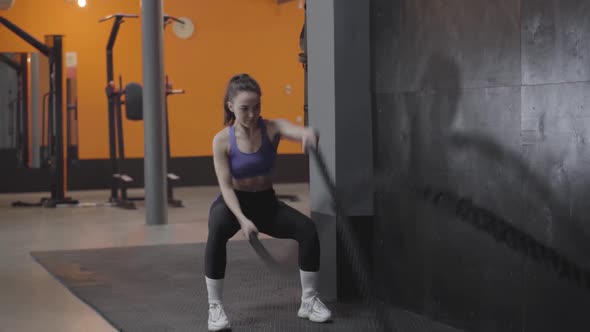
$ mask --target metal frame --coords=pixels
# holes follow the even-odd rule
[[[145,199],[145,197],[129,197],[127,193],[128,188],[127,183],[130,178],[125,172],[124,168],[125,158],[122,118],[122,97],[125,93],[121,78],[119,78],[119,89],[117,89],[114,83],[114,71],[113,50],[120,27],[125,18],[137,18],[140,16],[133,14],[113,14],[100,19],[99,23],[114,19],[106,48],[107,68],[107,85],[106,90],[108,101],[109,134],[110,157],[112,168],[111,193],[109,201],[119,207],[129,209],[135,209],[134,201],[140,201]],[[165,94],[166,130],[167,161],[171,161],[170,152],[168,120],[167,99],[168,95],[184,93],[184,90],[167,90]],[[182,201],[175,199],[173,195],[172,177],[176,177],[172,174],[168,173],[167,182],[168,205],[175,207],[183,207]],[[185,24],[179,19],[169,15],[164,15],[164,28],[173,21]]]
[[[42,198],[40,203],[34,203],[14,202],[12,206],[36,206],[55,207],[59,205],[70,204],[77,204],[77,201],[65,196],[66,192],[66,181],[67,175],[64,160],[68,155],[64,152],[64,130],[63,126],[64,106],[63,93],[64,89],[63,60],[63,35],[49,35],[45,36],[45,43],[41,42],[7,19],[0,16],[0,23],[26,42],[35,48],[49,59],[50,77],[50,92],[49,100],[48,131],[51,135],[50,144],[50,171],[51,183],[50,188],[51,196],[48,198]]]
[[[127,185],[125,180],[127,177],[123,170],[124,156],[124,147],[122,121],[121,106],[121,98],[122,92],[116,88],[114,76],[114,69],[113,50],[121,24],[125,22],[124,18],[137,18],[140,16],[133,14],[113,14],[100,19],[98,23],[114,19],[113,23],[106,47],[106,74],[107,80],[106,91],[108,102],[109,151],[111,166],[111,192],[109,202],[117,204],[116,206],[128,209],[134,209],[135,205],[127,196]]]

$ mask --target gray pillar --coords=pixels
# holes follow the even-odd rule
[[[373,215],[373,177],[372,132],[370,78],[370,57],[369,0],[307,0],[308,91],[309,115],[309,125],[320,131],[320,149],[323,153],[328,167],[337,187],[337,193],[345,210],[342,216],[338,216],[330,207],[330,198],[312,158],[310,181],[310,204],[312,217],[317,224],[322,249],[320,289],[323,295],[329,300],[337,299],[339,291],[338,263],[343,261],[344,252],[339,250],[337,242],[337,223],[343,217],[361,217]]]
[[[164,81],[163,36],[163,5],[162,0],[142,0],[142,41],[143,63],[143,101],[144,123],[144,166],[145,188],[146,223],[150,225],[167,224],[166,160],[165,119],[164,104],[165,100]]]

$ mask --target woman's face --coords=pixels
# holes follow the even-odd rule
[[[233,101],[228,102],[228,107],[234,114],[236,118],[236,123],[237,123],[246,127],[250,127],[256,125],[259,118],[261,109],[260,104],[260,97],[257,93],[248,91],[240,91],[233,99]]]

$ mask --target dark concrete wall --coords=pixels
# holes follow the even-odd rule
[[[557,276],[553,269],[543,266],[451,213],[414,195],[404,182],[408,180],[417,187],[437,188],[468,199],[543,244],[561,253],[576,264],[588,269],[590,254],[590,224],[586,223],[590,210],[587,199],[590,195],[590,82],[590,1],[584,0],[371,0],[371,28],[375,174],[378,181],[375,204],[376,217],[375,254],[379,270],[377,275],[386,286],[387,297],[393,304],[417,311],[471,331],[590,331],[590,317],[585,313],[590,304],[590,292]]]

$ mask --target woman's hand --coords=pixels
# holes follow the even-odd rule
[[[241,226],[241,229],[243,233],[247,240],[249,240],[253,237],[257,237],[259,232],[258,230],[252,221],[245,217],[242,217],[239,222]]]
[[[303,152],[306,153],[308,148],[312,148],[317,149],[318,142],[319,140],[319,136],[314,129],[308,127],[307,129],[306,127],[302,136],[302,144]]]
[[[313,128],[296,125],[287,120],[283,119],[276,119],[271,122],[276,126],[278,132],[281,136],[294,141],[300,141],[302,145],[303,152],[306,153],[308,148],[316,148],[319,140],[319,135],[317,131]]]

